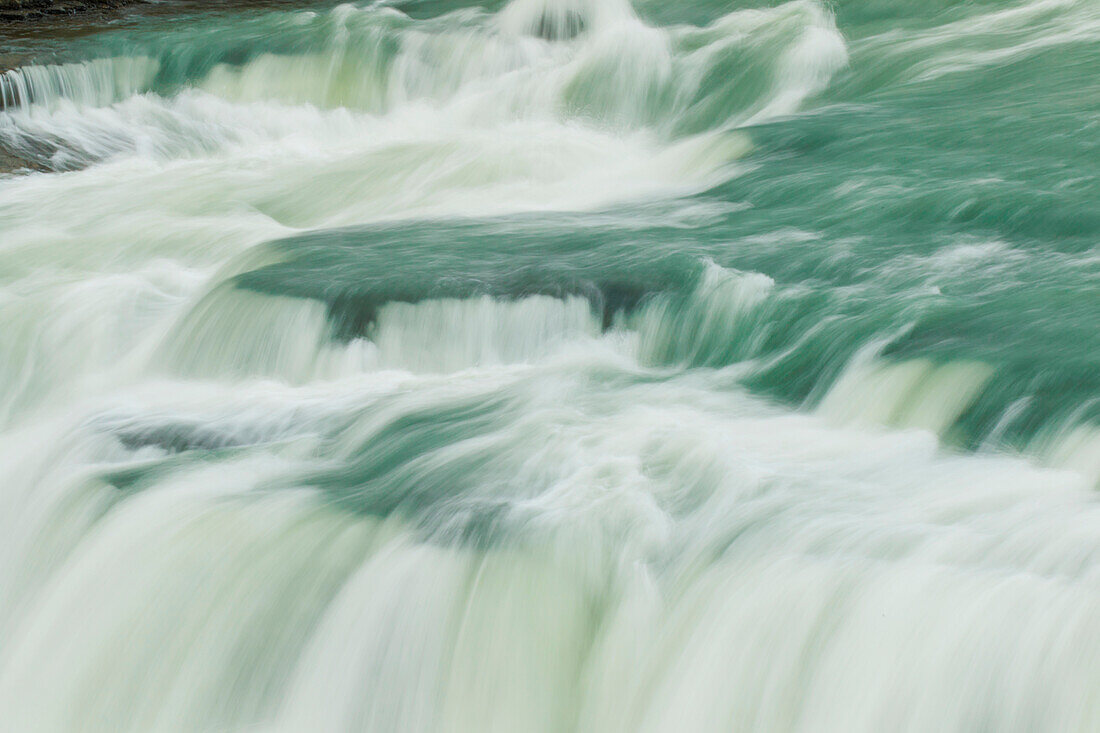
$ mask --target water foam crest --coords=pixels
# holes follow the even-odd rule
[[[0,73],[0,111],[28,110],[34,107],[42,107],[48,110],[55,109],[64,102],[91,107],[105,106],[150,89],[160,67],[156,58],[126,56],[59,65],[27,66]]]
[[[819,92],[846,60],[844,44],[830,16],[811,3],[797,2],[766,11],[736,11],[707,27],[666,29],[645,24],[626,2],[514,0],[496,15],[457,13],[417,23],[388,8],[343,6],[322,15],[304,14],[290,27],[298,40],[283,52],[229,47],[183,65],[174,59],[175,46],[149,48],[149,56],[115,57],[59,66],[28,66],[0,75],[0,96],[10,110],[38,110],[34,120],[8,119],[4,136],[13,141],[48,140],[55,149],[75,148],[77,162],[52,163],[71,167],[127,151],[176,157],[243,142],[242,131],[209,135],[214,104],[176,104],[176,96],[196,90],[233,104],[314,105],[326,110],[355,110],[381,116],[391,124],[355,120],[359,138],[377,135],[379,126],[400,130],[418,128],[441,140],[443,131],[513,125],[517,119],[543,126],[560,126],[564,121],[633,135],[660,147],[686,135],[722,130],[795,112],[807,97]],[[76,108],[113,106],[145,91],[165,109],[159,114],[130,104],[90,118]],[[271,143],[268,116],[285,111],[257,110],[254,143]],[[106,138],[121,141],[104,148]]]
[[[771,278],[758,273],[743,273],[727,270],[709,262],[696,288],[689,293],[660,296],[642,310],[636,321],[644,360],[662,364],[708,365],[727,365],[755,356],[763,332],[755,310],[767,299],[775,284]]]

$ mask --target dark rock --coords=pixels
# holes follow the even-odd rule
[[[0,21],[13,22],[24,22],[59,15],[74,15],[74,14],[117,9],[127,4],[127,0],[0,0]]]
[[[34,160],[24,157],[9,149],[0,141],[0,175],[22,172],[35,171],[46,171],[51,170],[39,161]]]
[[[584,17],[574,10],[567,10],[562,13],[543,13],[533,30],[533,34],[548,41],[556,41],[571,40],[578,36],[585,31],[586,25]]]

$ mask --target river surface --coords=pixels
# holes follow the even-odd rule
[[[0,147],[35,170],[0,174],[0,724],[8,731],[350,732],[1093,732],[1100,728],[1100,4],[1094,0],[798,0],[783,3],[700,0],[397,0],[377,3],[150,6],[99,27],[9,38],[0,86]]]

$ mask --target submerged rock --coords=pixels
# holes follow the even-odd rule
[[[44,171],[48,169],[39,162],[25,158],[9,150],[0,143],[0,175],[22,172],[35,171]]]
[[[572,9],[561,12],[544,12],[539,18],[533,31],[534,35],[549,41],[556,41],[571,40],[584,32],[587,24],[583,15]]]

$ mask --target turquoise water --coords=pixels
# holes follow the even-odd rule
[[[435,0],[343,5],[303,3],[168,15],[145,12],[94,33],[10,42],[26,64],[0,75],[0,145],[39,170],[0,175],[0,537],[0,707],[17,730],[538,731],[1093,731],[1100,725],[1100,574],[1100,175],[1100,5],[1092,1],[740,3],[603,0],[516,0],[484,4]]]

